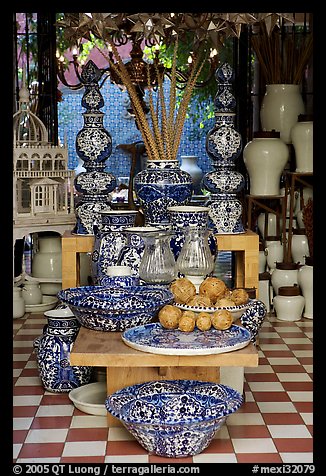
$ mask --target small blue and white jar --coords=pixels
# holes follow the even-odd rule
[[[68,392],[73,389],[86,384],[90,381],[92,374],[92,367],[88,366],[70,366],[70,354],[74,342],[78,334],[80,324],[69,308],[64,307],[52,310],[44,313],[48,323],[43,330],[43,335],[35,339],[34,343],[34,347],[37,357],[37,363],[40,377],[44,388],[51,392],[59,393]]]
[[[241,201],[238,199],[236,194],[230,194],[211,194],[205,205],[209,207],[209,227],[217,234],[233,234],[244,233],[245,231],[242,221],[242,211],[243,209]]]
[[[267,308],[265,304],[261,300],[253,299],[250,307],[244,311],[240,318],[241,325],[251,332],[251,342],[256,344],[256,340],[260,329],[266,316],[267,312]]]

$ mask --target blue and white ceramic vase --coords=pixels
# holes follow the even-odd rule
[[[88,366],[70,366],[70,354],[74,342],[77,336],[80,326],[76,318],[68,308],[63,308],[44,312],[44,314],[47,318],[47,325],[44,326],[43,335],[35,339],[34,343],[34,347],[37,357],[37,362],[40,378],[45,389],[51,392],[68,392],[73,389],[86,384],[90,381],[92,374],[92,367]]]
[[[126,237],[126,244],[120,251],[118,259],[118,265],[123,266],[129,266],[131,270],[133,276],[139,277],[139,267],[144,253],[145,247],[145,238],[147,233],[151,233],[156,231],[160,231],[160,228],[156,227],[146,226],[139,227],[125,228],[124,233]]]
[[[234,77],[234,71],[228,63],[223,63],[216,71],[215,75],[218,85],[217,93],[214,100],[215,118],[215,125],[208,133],[206,137],[206,150],[212,162],[215,171],[207,173],[202,179],[202,187],[211,193],[210,198],[205,204],[209,209],[209,227],[213,229],[215,233],[228,234],[242,233],[245,231],[242,222],[242,204],[237,195],[245,186],[245,178],[235,170],[235,163],[242,150],[242,140],[241,135],[236,129],[234,124],[236,116],[235,112],[236,102],[232,92]]]
[[[119,265],[119,255],[121,250],[127,243],[127,238],[124,233],[124,229],[133,225],[134,225],[137,213],[137,211],[131,210],[115,210],[101,213],[101,226],[93,225],[94,241],[93,250],[91,256],[91,274],[94,285],[99,285],[103,277],[107,276],[106,272],[108,267],[111,266]]]
[[[176,260],[179,255],[185,240],[185,235],[187,231],[188,227],[203,230],[207,229],[209,218],[209,208],[205,206],[180,205],[182,206],[176,206],[168,207],[168,211],[171,227],[174,233],[171,239],[170,245]],[[209,247],[214,258],[215,259],[217,255],[217,247],[215,238],[213,234],[209,234],[208,239]]]
[[[260,329],[263,323],[266,316],[267,310],[266,305],[261,300],[253,299],[250,307],[244,311],[240,318],[240,321],[243,326],[244,327],[251,332],[251,342],[256,344],[256,340]]]
[[[77,175],[74,182],[76,191],[80,194],[75,207],[76,219],[76,224],[74,230],[74,234],[93,234],[93,224],[100,224],[100,212],[110,210],[110,193],[116,186],[116,180],[114,176],[104,170],[106,166],[105,162],[112,152],[112,139],[110,134],[103,126],[104,113],[99,110],[104,106],[104,100],[98,83],[102,76],[103,71],[98,68],[93,61],[89,60],[84,67],[81,76],[81,81],[85,88],[81,103],[86,110],[83,114],[84,120],[84,127],[77,133],[76,140],[76,151],[78,155],[84,163],[83,167],[87,170]]]
[[[178,160],[157,161],[153,160],[147,160],[147,168],[136,175],[134,181],[134,189],[144,214],[146,226],[164,226],[169,224],[169,217],[167,208],[174,205],[185,205],[189,203],[191,199],[193,190],[193,182],[190,174],[180,169]]]

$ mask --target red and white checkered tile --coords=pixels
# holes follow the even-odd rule
[[[173,460],[151,455],[123,428],[107,428],[106,416],[95,416],[84,413],[74,407],[67,394],[55,394],[44,390],[39,378],[32,341],[41,334],[45,321],[43,315],[28,314],[23,318],[14,320],[14,340],[13,373],[14,377],[13,418],[14,437],[13,462],[51,463],[238,463],[313,463],[313,375],[312,342],[313,321],[303,318],[297,322],[281,322],[272,314],[267,316],[259,334],[259,366],[255,368],[245,368],[245,403],[236,413],[230,416],[207,449],[195,456]]]

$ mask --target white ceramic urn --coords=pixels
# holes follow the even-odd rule
[[[295,153],[296,170],[295,171],[299,173],[313,173],[313,124],[312,115],[306,115],[302,114],[298,116],[298,122],[292,127],[291,132],[291,138]]]
[[[279,287],[284,286],[291,286],[298,285],[298,268],[299,268],[298,264],[294,263],[281,262],[277,262],[274,270],[271,276],[271,283],[273,287],[274,292],[277,296]]]
[[[61,282],[52,282],[53,278],[62,280],[62,259],[61,236],[42,236],[38,238],[38,250],[33,257],[32,264],[32,276],[36,278],[48,278],[49,282],[42,282],[41,287],[42,293],[48,295],[56,295],[61,289]]]
[[[292,259],[294,263],[305,264],[305,258],[310,256],[308,239],[306,235],[305,229],[295,228],[292,233],[291,247],[291,251]]]
[[[268,131],[274,129],[280,132],[280,138],[287,144],[291,144],[291,128],[297,121],[299,115],[305,113],[305,107],[300,90],[300,86],[297,84],[268,84],[266,87],[266,92],[263,98],[260,111],[260,116],[262,128],[263,130]]]
[[[278,320],[287,321],[297,321],[301,319],[305,303],[305,299],[300,293],[299,286],[281,286],[278,291],[278,295],[274,296],[273,300],[273,304],[275,313]]]
[[[198,156],[190,156],[182,155],[181,158],[181,162],[180,169],[189,173],[191,176],[193,183],[194,194],[200,194],[201,189],[200,191],[201,180],[203,177],[203,172],[201,168],[199,167],[198,162]]]
[[[284,258],[284,252],[283,245],[276,235],[272,237],[267,237],[265,243],[266,245],[265,252],[266,250],[267,264],[270,272],[272,273],[276,267],[276,263],[278,262],[282,262]]]
[[[301,289],[302,294],[305,299],[305,306],[304,308],[303,317],[310,319],[313,319],[313,260],[309,257],[305,257],[305,264],[299,268],[298,273],[298,283]]]
[[[22,290],[19,286],[14,286],[13,289],[13,318],[20,318],[24,316],[25,312],[25,303],[24,299],[22,295]]]
[[[247,143],[243,150],[243,159],[249,175],[250,183],[250,194],[259,196],[274,195],[280,195],[280,182],[281,176],[289,157],[289,151],[287,146],[280,138],[280,132],[272,131],[259,131],[255,133],[252,141]]]

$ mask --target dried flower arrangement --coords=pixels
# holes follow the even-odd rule
[[[177,160],[177,156],[187,111],[195,85],[206,59],[205,54],[203,50],[197,54],[192,64],[192,69],[181,99],[178,110],[176,110],[176,70],[178,46],[178,39],[175,40],[172,63],[170,85],[170,90],[168,100],[166,100],[163,82],[163,74],[156,65],[156,75],[158,95],[158,99],[155,106],[152,88],[152,78],[150,78],[150,71],[148,66],[147,71],[149,106],[149,119],[147,118],[134,84],[132,82],[128,71],[114,43],[110,39],[106,39],[111,48],[115,62],[101,50],[99,50],[109,63],[110,67],[119,77],[128,91],[135,116],[137,126],[142,136],[147,155],[149,160]]]
[[[272,32],[268,33],[265,23],[261,22],[258,33],[252,36],[252,45],[260,65],[266,84],[299,84],[302,79],[304,71],[312,54],[313,46],[313,37],[310,31],[301,37],[301,41],[294,35],[287,34],[282,44],[281,42],[280,31],[275,27]]]

